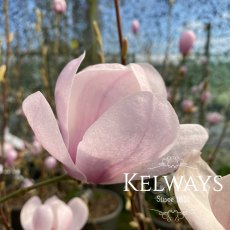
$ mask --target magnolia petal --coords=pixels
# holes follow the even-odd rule
[[[88,182],[99,183],[110,183],[114,177],[119,176],[124,173],[134,169],[140,165],[160,157],[169,151],[173,144],[176,138],[179,125],[178,119],[173,108],[167,100],[158,98],[149,92],[140,92],[128,97],[117,103],[108,110],[88,129],[78,147],[77,158],[76,163],[79,167],[86,175]]]
[[[205,161],[204,162],[197,152],[193,152],[183,161],[189,165],[187,166],[181,165],[178,169],[174,176],[178,182],[183,177],[181,185],[178,190],[174,183],[174,190],[178,203],[180,209],[182,213],[188,221],[192,228],[198,230],[223,230],[223,228],[217,220],[214,215],[211,209],[208,197],[209,191],[213,184],[213,178],[215,174],[210,168]],[[196,187],[197,188],[190,188],[186,186],[186,182],[190,179],[188,178],[192,178]],[[199,176],[202,176],[204,182],[209,176],[213,176],[207,183],[205,189],[203,186]],[[199,191],[194,191],[197,189]]]
[[[64,164],[74,177],[80,180],[85,180],[84,176],[79,170],[73,163],[70,157],[62,138],[57,122],[50,106],[44,97],[40,92],[36,92],[25,99],[23,103],[23,110],[31,127],[35,134],[37,139],[41,144],[51,155]]]
[[[89,211],[87,206],[83,200],[79,198],[74,198],[69,201],[68,205],[71,209],[73,214],[73,220],[72,225],[70,229],[71,230],[79,230],[83,228],[83,227],[86,223],[88,219]]]
[[[155,68],[154,68],[150,65],[146,63],[139,63],[137,64],[131,64],[127,67],[131,68],[140,85],[141,90],[144,91],[151,91],[152,93],[164,98],[167,98],[167,92],[165,84],[162,77],[161,76]]]
[[[180,126],[179,131],[175,144],[168,154],[166,155],[173,156],[177,156],[181,159],[185,157],[189,154],[194,150],[199,151],[202,149],[206,142],[208,138],[208,134],[205,128],[204,129],[201,125],[195,124],[183,124],[181,125]]]
[[[57,115],[58,118],[61,131],[66,146],[68,146],[69,139],[68,132],[68,115],[70,103],[70,96],[75,76],[78,69],[85,56],[85,51],[80,57],[69,62],[64,68],[60,74],[57,80],[55,90],[55,100]]]
[[[219,183],[221,183],[223,187],[224,188],[220,191],[214,191],[214,189],[210,190],[209,199],[212,210],[214,214],[217,219],[222,225],[224,228],[225,229],[230,229],[230,184],[230,175],[228,175],[221,178],[219,179]]]
[[[68,127],[70,140],[68,149],[72,158],[74,162],[76,158],[76,153],[78,144],[81,140],[86,130],[110,107],[117,102],[125,97],[130,95],[140,90],[139,85],[131,70],[126,67],[119,64],[98,64],[100,65],[91,66],[82,71],[78,73],[74,81],[70,99],[71,105],[69,108],[69,125]]]
[[[20,215],[20,221],[22,226],[24,230],[33,230],[33,216],[37,208],[41,205],[41,201],[39,197],[35,196],[32,196],[23,206]]]
[[[134,179],[140,179],[139,175],[150,175],[157,176],[166,174],[174,172],[178,168],[180,164],[181,159],[183,159],[189,154],[196,149],[198,155],[200,151],[204,145],[208,138],[207,131],[202,126],[194,124],[184,124],[180,125],[178,134],[175,142],[171,150],[166,154],[161,157],[157,158],[149,158],[148,162],[145,163],[138,166],[129,171],[131,177],[132,173],[140,172]],[[113,179],[112,183],[122,182],[124,179],[124,175],[120,175]]]
[[[33,218],[33,222],[34,230],[52,230],[54,218],[52,210],[48,205],[40,205],[42,206],[38,207],[34,213]]]
[[[58,230],[69,230],[72,224],[73,220],[73,214],[71,208],[62,201],[55,196],[46,200],[45,205],[46,205],[50,206],[53,212],[54,216],[54,224],[53,229]]]

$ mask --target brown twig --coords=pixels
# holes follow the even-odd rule
[[[7,201],[13,198],[17,197],[21,195],[23,195],[30,191],[41,187],[47,185],[59,182],[60,181],[68,179],[73,179],[68,176],[69,175],[64,174],[64,175],[59,176],[48,179],[40,182],[29,187],[23,188],[21,188],[5,196],[0,198],[0,203],[6,202]]]
[[[115,7],[116,11],[116,17],[118,33],[120,48],[121,64],[125,65],[126,63],[126,55],[124,55],[124,49],[125,39],[123,39],[122,28],[121,17],[120,13],[119,0],[114,0]]]

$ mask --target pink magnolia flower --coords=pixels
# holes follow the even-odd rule
[[[88,217],[88,208],[86,204],[79,198],[73,198],[66,204],[54,196],[46,200],[44,204],[42,204],[40,198],[36,196],[34,196],[27,201],[22,208],[20,215],[21,224],[24,230],[56,230],[61,229],[76,230],[80,230],[84,226],[87,221]]]
[[[181,211],[184,215],[193,229],[200,230],[230,230],[230,204],[229,206],[230,200],[229,192],[230,190],[230,175],[225,176],[221,178],[216,178],[216,180],[219,184],[218,184],[213,180],[216,175],[210,168],[206,162],[200,157],[200,153],[195,152],[187,157],[184,162],[188,163],[188,167],[180,166],[176,172],[175,176],[178,182],[183,176],[183,179],[179,190],[174,183],[174,189],[178,204]],[[194,183],[190,183],[189,190],[186,182],[190,179]],[[200,178],[204,181],[202,182]],[[222,190],[220,185],[222,185]]]
[[[162,174],[174,169],[165,169],[152,171],[149,169],[153,164],[161,161],[163,156],[175,153],[182,157],[193,149],[201,149],[207,139],[207,131],[199,125],[179,125],[178,118],[173,108],[167,100],[167,92],[162,78],[152,66],[147,64],[132,64],[125,66],[118,64],[100,64],[88,67],[76,74],[78,68],[84,57],[84,55],[68,63],[59,76],[55,87],[55,98],[58,122],[44,96],[39,91],[31,95],[23,101],[23,110],[37,138],[44,148],[54,157],[63,164],[67,172],[73,177],[84,182],[103,184],[125,182],[124,173],[155,174]]]
[[[132,30],[133,34],[136,34],[134,35],[138,34],[138,33],[140,29],[140,24],[138,20],[136,19],[135,18],[132,22]]]
[[[192,30],[187,30],[183,32],[180,38],[179,44],[179,48],[182,55],[184,56],[188,55],[188,54],[191,50],[192,49],[196,39],[196,36]]]
[[[46,158],[44,162],[45,167],[50,170],[50,169],[54,169],[57,165],[57,161],[54,157],[50,156]]]
[[[196,107],[194,105],[193,101],[188,99],[187,100],[183,100],[181,104],[182,111],[185,113],[192,113],[196,111]]]
[[[65,13],[66,9],[67,9],[67,5],[65,0],[52,0],[52,8],[54,12],[59,13]]]
[[[220,113],[216,112],[211,112],[207,114],[207,120],[210,124],[215,125],[220,123],[223,119],[223,117]]]

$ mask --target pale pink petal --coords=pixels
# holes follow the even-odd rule
[[[149,158],[148,162],[135,167],[134,169],[129,171],[129,179],[133,174],[131,173],[140,173],[133,179],[137,180],[140,179],[139,175],[153,175],[155,176],[162,175],[173,172],[178,168],[181,159],[183,159],[188,155],[194,150],[200,151],[204,145],[207,140],[208,136],[206,129],[199,125],[193,124],[185,124],[180,126],[179,131],[175,142],[170,151],[161,157],[157,158]],[[122,182],[124,179],[124,175],[119,175],[110,182],[114,182],[112,183],[118,182]]]
[[[217,181],[222,184],[223,188],[221,191],[214,191],[214,189],[210,190],[209,199],[212,210],[214,214],[217,219],[222,225],[225,229],[229,230],[230,228],[230,175],[228,175],[221,178]]]
[[[72,211],[73,215],[73,220],[72,225],[70,229],[71,230],[79,230],[83,228],[83,227],[86,223],[88,219],[89,211],[87,206],[83,200],[79,198],[74,198],[70,200],[68,204]]]
[[[131,68],[140,85],[141,90],[144,91],[151,91],[152,93],[157,95],[161,97],[167,98],[167,92],[165,84],[162,77],[161,76],[155,68],[154,68],[150,65],[146,63],[141,63],[137,64],[131,64],[127,67]]]
[[[180,209],[185,217],[188,221],[192,228],[198,230],[223,230],[223,228],[214,216],[210,206],[208,196],[210,188],[212,187],[214,182],[213,178],[215,174],[210,168],[205,161],[203,161],[201,157],[199,152],[193,152],[182,162],[189,165],[185,166],[180,166],[175,174],[175,177],[179,183],[182,177],[183,177],[181,185],[178,190],[174,183],[174,190],[178,203]],[[203,185],[198,176],[202,176],[204,182],[208,176],[213,176],[207,183],[205,187]],[[186,183],[191,177],[196,187],[186,187]],[[194,191],[197,189],[199,191]]]
[[[208,138],[208,134],[205,128],[204,129],[201,125],[195,124],[184,124],[180,125],[179,131],[175,144],[171,150],[169,151],[168,155],[175,155],[180,156],[180,159],[182,159],[192,152],[194,150],[201,151],[201,150],[205,144]]]
[[[53,229],[58,230],[69,230],[71,226],[73,219],[73,214],[71,208],[62,201],[56,197],[55,196],[46,200],[45,205],[46,205],[50,206],[53,212],[54,216],[54,224]]]
[[[68,128],[69,132],[69,151],[74,162],[76,158],[76,152],[78,144],[81,140],[86,130],[110,107],[117,102],[125,97],[130,95],[140,90],[139,84],[134,76],[132,71],[126,67],[119,64],[98,64],[100,65],[91,66],[82,71],[83,72],[78,73],[74,81],[70,98],[71,104],[69,108],[69,124]]]
[[[57,115],[58,118],[61,131],[66,146],[68,146],[69,137],[68,136],[68,115],[70,103],[70,98],[72,87],[76,73],[79,67],[85,56],[85,52],[78,58],[73,60],[66,65],[60,74],[57,80],[55,90],[55,100]]]
[[[34,213],[39,206],[41,205],[41,201],[39,197],[35,196],[32,196],[23,206],[20,215],[20,221],[22,226],[24,230],[34,230],[33,225],[33,217]]]
[[[53,213],[51,208],[47,205],[40,205],[42,206],[38,207],[34,213],[33,218],[33,222],[34,230],[52,230],[54,219]]]
[[[62,138],[57,122],[50,106],[44,97],[40,92],[36,92],[25,99],[23,103],[23,110],[28,121],[35,134],[37,139],[42,145],[51,155],[64,164],[74,177],[80,180],[84,180],[84,176],[79,170],[73,163],[70,157]]]
[[[78,147],[77,158],[76,163],[79,167],[86,175],[88,181],[95,183],[110,183],[117,176],[123,175],[124,172],[128,172],[137,168],[138,166],[143,165],[151,160],[154,161],[169,151],[173,144],[176,138],[179,125],[177,116],[173,108],[167,100],[158,98],[149,92],[140,92],[136,94],[128,97],[113,106],[102,115],[86,132]]]

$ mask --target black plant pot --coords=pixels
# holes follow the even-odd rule
[[[121,213],[123,205],[122,202],[122,200],[118,194],[112,191],[104,189],[98,189],[101,190],[104,192],[108,192],[109,193],[117,200],[118,204],[117,208],[111,213],[101,217],[89,219],[88,223],[84,226],[83,230],[117,230],[117,225],[120,213]]]

